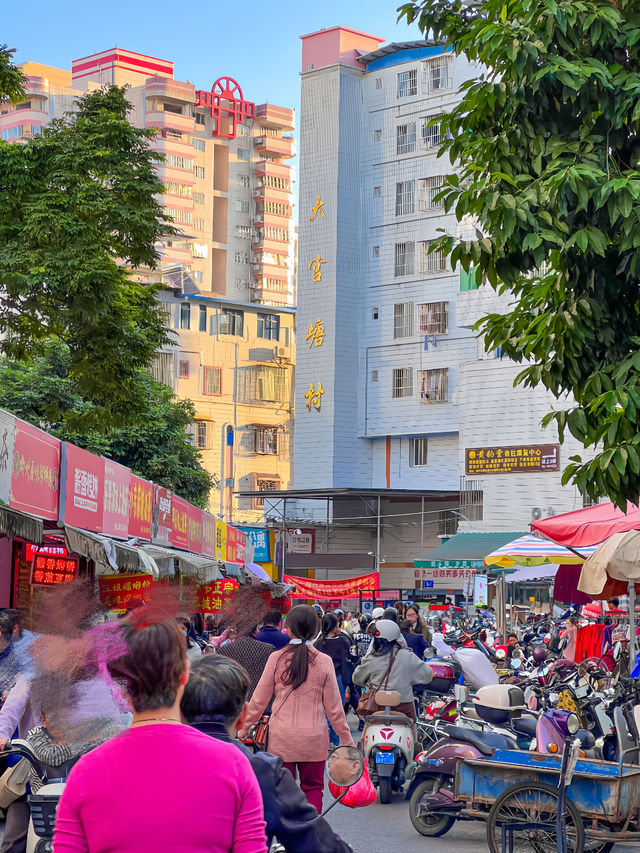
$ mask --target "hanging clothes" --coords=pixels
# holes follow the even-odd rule
[[[579,627],[576,644],[576,649],[575,662],[579,665],[585,658],[592,657],[600,657],[602,646],[602,636],[606,626],[598,624]]]

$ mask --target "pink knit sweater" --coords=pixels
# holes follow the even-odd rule
[[[239,735],[245,737],[250,726],[260,718],[274,693],[273,712],[270,720],[268,751],[279,756],[286,762],[305,762],[326,761],[329,745],[328,730],[325,715],[329,718],[343,745],[354,745],[345,717],[332,661],[328,656],[309,646],[309,672],[306,681],[297,689],[291,692],[291,687],[283,683],[289,646],[271,655],[249,705],[245,725]]]

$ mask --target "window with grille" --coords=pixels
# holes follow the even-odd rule
[[[379,90],[383,88],[383,79],[381,78],[375,78],[375,88]]]
[[[205,142],[203,139],[193,138],[192,141],[194,149],[203,152],[205,151]]]
[[[409,461],[410,467],[422,467],[427,465],[428,441],[428,437],[410,438],[409,445]]]
[[[442,249],[430,250],[435,241],[424,241],[420,244],[421,248],[420,257],[421,273],[447,271],[447,260],[442,251]]]
[[[236,237],[243,239],[250,239],[251,235],[251,230],[250,226],[236,225]]]
[[[208,449],[208,422],[203,420],[196,420],[194,423],[194,442],[196,447],[200,449]]]
[[[173,388],[174,380],[174,357],[173,353],[156,353],[150,365],[150,370],[151,374],[155,380]]]
[[[397,278],[399,276],[410,275],[414,273],[414,265],[415,245],[413,242],[395,243],[395,257],[394,274]]]
[[[249,201],[240,199],[236,201],[236,212],[249,213]]]
[[[417,69],[412,69],[397,74],[397,97],[401,98],[413,96],[417,94]]]
[[[418,329],[420,334],[428,335],[443,334],[447,334],[448,330],[448,302],[421,303],[418,307]]]
[[[411,180],[412,181],[396,182],[396,205],[395,210],[396,216],[410,214],[414,214],[415,202],[415,181]]]
[[[411,336],[414,332],[413,326],[414,306],[411,302],[394,304],[394,338],[401,338]]]
[[[238,401],[244,403],[258,403],[262,402],[271,403],[285,403],[289,402],[288,383],[288,371],[284,368],[274,367],[267,365],[257,365],[238,369]]]
[[[439,369],[424,370],[418,371],[418,392],[420,401],[426,403],[447,401],[448,397],[448,368],[437,368]]]
[[[413,385],[412,368],[397,368],[393,370],[393,398],[399,398],[412,396],[413,392]]]
[[[189,360],[185,360],[181,359],[179,362],[179,378],[189,378]]]
[[[238,173],[237,176],[237,180],[240,185],[245,188],[249,188],[249,176],[245,174]]]
[[[205,200],[204,194],[200,192],[195,192],[194,191],[193,196],[194,203],[199,204],[204,204]]]
[[[190,170],[193,166],[193,158],[184,157],[179,155],[167,154],[163,165],[170,167]]]
[[[200,231],[204,231],[205,225],[205,220],[200,218],[194,218],[193,223],[194,229]],[[207,250],[208,247],[205,246],[204,250],[200,249],[194,250],[192,247],[192,253],[194,257],[201,257],[206,258],[208,253]]]
[[[440,56],[433,59],[424,61],[422,65],[422,74],[423,90],[427,93],[436,93],[443,90],[451,89],[453,84],[452,69],[452,60],[448,57]]]
[[[397,126],[397,154],[400,155],[410,153],[416,151],[416,126],[414,122],[409,124],[401,125]]]
[[[181,303],[180,308],[180,328],[188,330],[190,329],[190,312],[191,306],[187,303]]]
[[[237,156],[239,160],[248,161],[249,161],[249,151],[246,149],[238,148],[237,151]]]
[[[257,337],[272,340],[279,341],[280,333],[280,320],[279,316],[272,314],[266,314],[258,313],[257,318]]]
[[[190,197],[192,194],[192,188],[191,186],[172,181],[167,181],[165,184],[165,193],[168,194],[177,195],[185,197]]]
[[[204,305],[199,305],[199,332],[207,332],[207,307]]]
[[[254,431],[254,453],[276,455],[278,452],[278,429],[270,427],[256,427]]]
[[[445,176],[434,176],[419,180],[419,209],[424,212],[439,210],[443,208],[443,201],[435,199],[442,189],[445,180]]]
[[[244,312],[240,310],[225,310],[220,316],[220,333],[237,336],[243,336]]]
[[[172,218],[175,222],[183,224],[192,224],[192,212],[182,209],[177,209],[166,207],[165,209],[165,213]]]
[[[256,490],[259,491],[268,492],[279,491],[281,487],[279,479],[268,479],[256,478]],[[255,498],[255,506],[264,506],[264,498]]]
[[[204,384],[203,393],[206,395],[221,395],[221,368],[213,367],[204,367]]]
[[[442,114],[436,114],[427,116],[422,119],[421,134],[421,141],[422,147],[426,149],[439,146],[442,142],[441,127],[440,122],[435,123],[435,119],[440,118]]]
[[[194,169],[194,174],[196,178],[200,179],[204,179],[205,177],[205,168],[201,166],[195,166]]]
[[[483,520],[483,485],[481,481],[473,480],[469,480],[465,477],[461,477],[460,482],[460,510],[461,514],[471,521],[478,521]]]

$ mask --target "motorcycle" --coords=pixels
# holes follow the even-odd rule
[[[381,690],[376,693],[375,699],[378,705],[384,707],[384,711],[377,711],[365,718],[365,726],[362,737],[362,749],[365,759],[368,763],[370,777],[374,785],[379,788],[381,804],[390,804],[392,797],[392,793],[400,791],[406,780],[406,770],[413,760],[415,743],[414,724],[410,717],[400,713],[393,713],[392,709],[401,703],[401,695],[396,691],[385,691]]]

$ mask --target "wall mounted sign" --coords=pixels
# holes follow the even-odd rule
[[[531,444],[527,445],[488,447],[465,449],[465,466],[467,475],[478,475],[524,473],[536,473],[548,471],[560,471],[560,449],[559,444],[552,444],[542,445]]]

